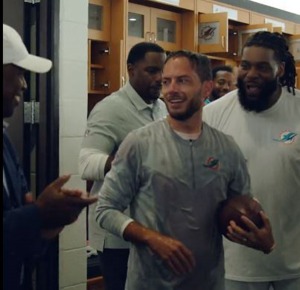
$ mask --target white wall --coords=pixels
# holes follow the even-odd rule
[[[292,13],[300,15],[300,4],[298,1],[292,0],[251,0],[252,1],[268,6],[282,10]]]
[[[60,175],[65,174],[71,174],[71,179],[66,186],[73,188],[77,188],[85,190],[85,182],[83,182],[78,174],[78,158],[79,150],[86,125],[87,107],[87,62],[88,52],[87,48],[88,30],[87,26],[88,22],[88,0],[60,0],[59,43],[59,114],[60,118],[59,153],[60,157],[59,162],[59,167]],[[86,290],[87,270],[86,239],[86,212],[83,212],[76,223],[66,227],[59,237],[59,289],[64,290]]]

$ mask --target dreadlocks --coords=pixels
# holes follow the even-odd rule
[[[293,93],[295,96],[295,81],[296,75],[295,61],[293,55],[289,52],[289,48],[286,40],[283,35],[277,32],[260,31],[249,37],[244,45],[244,47],[256,46],[271,49],[274,51],[275,57],[279,62],[285,62],[285,68],[284,75],[278,80],[282,86],[287,86],[288,91]]]

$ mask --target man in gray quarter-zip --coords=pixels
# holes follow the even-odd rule
[[[110,171],[106,176],[100,194],[96,210],[96,218],[99,225],[131,242],[126,285],[126,290],[224,290],[224,268],[222,236],[218,229],[216,215],[217,209],[221,202],[234,195],[249,194],[249,178],[244,157],[232,138],[202,123],[202,110],[204,99],[208,97],[212,87],[210,71],[210,62],[206,56],[186,51],[180,51],[169,54],[165,63],[162,80],[162,91],[169,113],[168,117],[131,132],[125,139],[118,150]],[[271,228],[267,216],[262,212],[263,228],[259,229],[247,219],[247,223],[251,229],[250,233],[243,231],[235,239],[242,244],[246,237],[252,236],[252,247],[268,253],[273,244]],[[130,217],[123,212],[129,205]],[[229,229],[236,236],[236,226]]]

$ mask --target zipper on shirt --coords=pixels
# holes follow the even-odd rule
[[[193,140],[189,140],[190,150],[191,156],[192,172],[192,187],[194,190],[196,186],[195,185],[195,169],[193,157]]]

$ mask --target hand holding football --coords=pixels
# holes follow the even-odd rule
[[[220,230],[223,235],[226,235],[227,231],[227,227],[229,226],[229,222],[232,220],[240,227],[247,231],[250,231],[241,219],[242,214],[247,217],[259,228],[263,227],[263,222],[259,212],[263,209],[262,208],[259,202],[253,198],[247,195],[240,195],[228,199],[223,202],[220,206],[218,213],[218,221]]]

